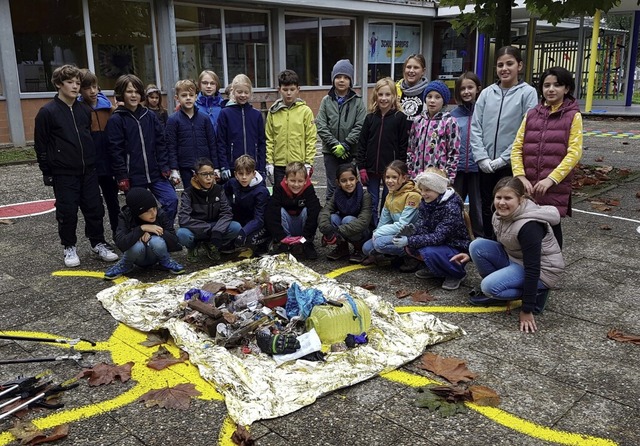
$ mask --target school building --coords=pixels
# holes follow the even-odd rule
[[[50,80],[53,69],[69,62],[97,73],[101,88],[110,97],[116,78],[125,73],[134,73],[146,83],[156,83],[166,95],[164,102],[170,110],[174,104],[172,87],[178,79],[196,78],[202,69],[212,69],[219,75],[224,88],[239,73],[246,73],[254,84],[254,106],[264,110],[277,98],[277,73],[289,67],[299,73],[303,97],[315,112],[331,84],[331,69],[337,60],[347,58],[354,63],[356,88],[366,96],[374,81],[384,76],[401,79],[403,61],[411,54],[423,53],[427,61],[427,75],[430,79],[441,78],[452,87],[457,76],[468,70],[479,72],[485,83],[493,81],[493,45],[486,36],[474,32],[456,33],[447,21],[459,11],[440,7],[434,2],[419,0],[211,0],[205,1],[150,0],[0,0],[0,146],[23,146],[33,140],[34,118],[40,107],[54,96],[55,89]],[[563,65],[575,72],[580,86],[577,97],[584,98],[589,44],[593,23],[589,18],[570,20],[554,27],[531,19],[523,4],[514,9],[512,28],[515,42],[528,57],[525,78],[532,82],[544,69],[554,65]],[[635,0],[624,0],[616,11],[620,20],[607,20],[601,28],[597,54],[596,99],[613,104],[630,104],[637,56],[639,16]]]

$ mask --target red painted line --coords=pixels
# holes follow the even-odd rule
[[[0,206],[0,219],[13,219],[39,215],[51,212],[55,210],[55,199],[49,199],[45,200],[42,200],[10,204]]]

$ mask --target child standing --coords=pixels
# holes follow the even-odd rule
[[[176,232],[180,243],[188,249],[187,260],[191,262],[197,261],[198,252],[197,245],[203,245],[209,259],[215,262],[220,261],[220,250],[222,246],[231,242],[236,238],[240,229],[240,225],[232,221],[232,211],[226,198],[223,187],[215,183],[215,175],[213,163],[205,158],[199,158],[194,167],[195,174],[189,185],[182,194],[178,219],[180,227]]]
[[[414,234],[394,238],[394,244],[399,247],[405,247],[409,255],[424,262],[427,267],[414,273],[418,278],[427,279],[444,277],[442,288],[446,290],[457,290],[466,275],[464,264],[450,262],[451,257],[462,252],[467,253],[471,239],[466,226],[462,199],[448,184],[447,176],[443,171],[433,167],[429,167],[414,179],[420,191],[422,198],[419,209],[418,225]]]
[[[406,114],[408,119],[413,120],[417,119],[423,111],[424,101],[424,90],[429,81],[426,77],[426,60],[422,54],[411,54],[406,59],[402,67],[403,78],[396,83],[397,94],[399,97],[402,110]]]
[[[366,114],[366,110],[360,95],[353,90],[354,67],[348,59],[338,60],[332,71],[332,87],[328,93],[322,100],[317,114],[316,121],[318,135],[324,144],[322,149],[327,182],[327,190],[326,199],[328,203],[334,192],[336,185],[333,179],[338,165],[352,161],[356,151],[362,125]]]
[[[242,155],[236,159],[234,167],[234,177],[224,184],[227,200],[231,205],[233,216],[233,221],[241,225],[235,241],[235,247],[243,249],[239,256],[250,258],[256,250],[268,241],[264,218],[270,195],[265,183],[264,178],[261,173],[256,171],[256,161],[248,155]]]
[[[205,70],[200,73],[198,81],[198,85],[200,92],[197,97],[196,102],[199,112],[203,113],[208,116],[216,132],[217,132],[217,121],[223,105],[223,99],[219,91],[221,86],[219,78],[215,72],[211,70]]]
[[[366,242],[363,247],[363,252],[367,257],[361,264],[366,265],[375,264],[379,266],[389,265],[390,261],[383,255],[402,256],[406,255],[404,249],[395,245],[392,240],[405,227],[415,222],[418,217],[418,209],[420,202],[420,193],[413,181],[409,179],[407,164],[397,160],[390,163],[385,172],[385,182],[389,192],[386,198],[379,222],[373,233],[372,239]]]
[[[484,237],[493,238],[493,229],[491,224],[492,212],[491,208],[493,188],[501,178],[512,175],[510,160],[512,145],[523,117],[529,109],[535,107],[538,101],[536,90],[518,78],[523,66],[520,50],[511,46],[504,46],[496,52],[498,82],[482,90],[477,100],[472,119],[470,143],[474,158],[481,171],[479,180],[480,184]]]
[[[293,70],[284,70],[278,75],[279,90],[281,97],[270,107],[266,124],[266,173],[275,185],[279,185],[285,175],[285,166],[294,161],[304,163],[308,178],[313,174],[313,162],[316,152],[316,146],[317,136],[313,113],[303,100],[299,98],[299,77]]]
[[[414,178],[428,167],[432,166],[445,171],[451,183],[455,180],[459,156],[460,136],[456,119],[449,113],[444,110],[450,99],[450,90],[442,81],[431,81],[424,90],[426,110],[414,120],[409,135],[407,162],[410,176]]]
[[[468,197],[469,203],[469,214],[473,231],[475,237],[483,237],[483,231],[480,188],[478,167],[474,160],[470,144],[471,126],[472,117],[476,101],[481,90],[481,81],[474,72],[465,72],[455,82],[455,98],[458,105],[450,114],[457,119],[460,135],[460,153],[457,172],[454,182],[453,187],[463,200]]]
[[[183,266],[171,258],[169,253],[181,250],[173,225],[173,221],[168,219],[162,209],[158,208],[157,203],[152,193],[146,189],[134,187],[130,189],[126,197],[126,204],[120,212],[115,244],[124,254],[120,261],[105,272],[105,279],[113,280],[133,270],[134,266],[148,267],[157,263],[163,268],[174,274],[181,274],[185,272]]]
[[[195,102],[197,91],[195,83],[190,80],[179,80],[175,86],[175,99],[180,105],[179,109],[170,116],[166,128],[166,137],[171,173],[170,179],[174,185],[178,184],[182,181],[185,188],[190,185],[193,174],[193,168],[199,158],[207,158],[213,160],[215,166],[219,166],[215,142],[215,134],[212,124],[206,115],[198,112]]]
[[[156,115],[141,105],[144,94],[142,81],[134,75],[129,74],[118,77],[114,87],[116,100],[124,103],[116,109],[107,124],[106,130],[109,143],[112,167],[120,190],[126,193],[132,187],[140,187],[149,188],[162,206],[169,221],[173,222],[176,216],[178,199],[175,190],[169,181],[171,174],[163,127]]]
[[[106,205],[113,239],[115,236],[120,208],[118,196],[118,186],[113,175],[108,147],[108,142],[105,130],[107,122],[115,108],[106,96],[100,91],[95,74],[84,68],[81,72],[81,95],[78,100],[88,105],[91,110],[91,133],[96,153],[96,171],[103,200]]]
[[[270,255],[286,252],[293,246],[301,243],[301,238],[307,239],[302,245],[304,256],[309,260],[317,259],[318,255],[314,245],[314,239],[318,223],[318,218],[321,208],[319,200],[312,185],[305,165],[301,162],[291,162],[286,166],[284,178],[275,188],[267,209],[266,218],[266,227],[272,238],[272,242],[269,251]]]
[[[411,126],[411,121],[408,121],[406,115],[401,111],[396,89],[392,79],[388,77],[379,80],[375,85],[370,104],[369,113],[365,118],[360,135],[356,160],[360,175],[360,180],[372,196],[373,216],[373,223],[377,226],[380,195],[380,188],[387,167],[392,161],[397,160],[406,163],[407,156],[408,132]],[[383,193],[383,201],[388,191],[385,186]]]
[[[96,155],[91,132],[91,110],[77,100],[81,84],[81,74],[79,69],[72,65],[64,65],[54,70],[51,81],[58,91],[54,99],[42,107],[35,118],[34,147],[45,186],[53,187],[56,203],[56,217],[60,239],[64,249],[64,262],[66,267],[76,267],[81,264],[76,247],[77,239],[78,207],[85,218],[85,234],[89,239],[93,250],[103,261],[114,261],[119,258],[105,241],[103,224],[104,210],[101,199],[95,165]]]
[[[167,123],[168,117],[167,109],[163,106],[162,101],[161,92],[159,88],[154,84],[148,84],[145,90],[145,100],[144,105],[150,110],[154,112],[164,127]]]
[[[349,259],[352,263],[361,263],[364,259],[362,248],[364,241],[368,239],[370,235],[369,227],[371,222],[372,213],[371,197],[358,180],[356,167],[351,163],[339,165],[336,171],[336,180],[337,188],[332,196],[320,213],[318,223],[319,229],[323,236],[323,242],[330,245],[335,244],[335,248],[326,258],[330,260],[336,260],[350,256],[349,243],[353,245],[354,249]]]
[[[232,81],[229,101],[219,114],[218,121],[218,129],[216,141],[217,147],[217,156],[220,163],[216,165],[219,170],[222,181],[226,181],[233,177],[234,161],[242,155],[250,155],[255,161],[257,170],[264,175],[266,167],[266,156],[265,127],[262,114],[249,103],[252,92],[252,83],[248,76],[239,73]]]
[[[562,216],[571,215],[571,187],[574,168],[582,156],[582,119],[577,102],[572,96],[575,85],[573,75],[563,67],[554,67],[545,71],[540,78],[539,89],[544,101],[529,111],[523,120],[513,145],[511,160],[514,176],[524,183],[527,194],[533,197],[539,205],[554,205]],[[561,249],[563,242],[561,223],[551,226]]]

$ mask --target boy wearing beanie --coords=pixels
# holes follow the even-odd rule
[[[126,204],[120,212],[115,241],[117,247],[124,253],[120,261],[105,272],[105,279],[112,280],[130,272],[136,264],[141,267],[148,267],[157,263],[163,268],[174,274],[184,274],[184,267],[171,258],[169,253],[182,250],[173,227],[173,221],[168,219],[162,209],[159,209],[155,198],[151,192],[144,188],[135,187],[130,189],[126,196]]]
[[[332,87],[326,96],[322,99],[316,119],[317,132],[323,144],[322,150],[326,172],[327,184],[326,201],[330,201],[336,186],[335,181],[335,174],[338,165],[351,162],[355,154],[363,121],[366,115],[366,109],[359,94],[353,90],[354,68],[350,61],[345,58],[335,63],[332,72]]]

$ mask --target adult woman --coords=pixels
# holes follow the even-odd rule
[[[426,62],[424,56],[420,54],[411,54],[405,61],[403,65],[403,79],[396,82],[397,93],[402,107],[402,111],[406,114],[408,119],[413,121],[420,115],[423,109],[423,98],[424,92],[429,80],[425,77],[426,67]]]

